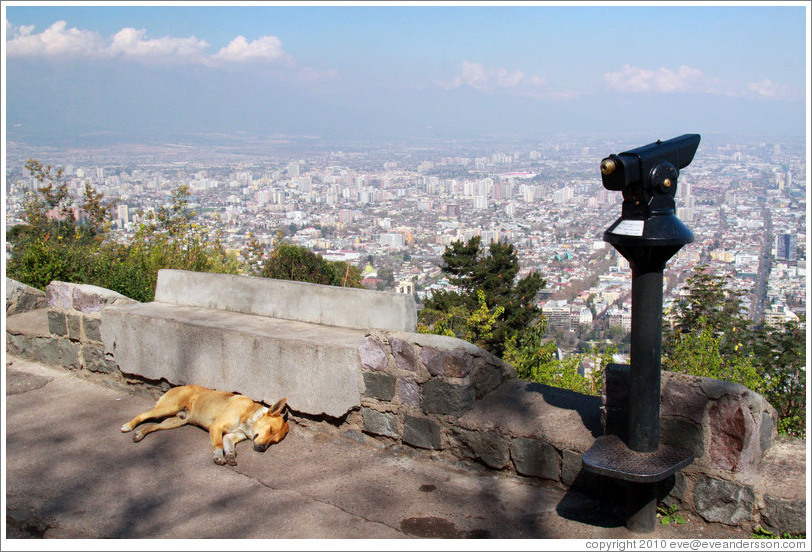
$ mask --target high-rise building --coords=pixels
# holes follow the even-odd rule
[[[129,222],[128,205],[122,204],[117,206],[117,218],[125,223]]]
[[[789,233],[784,233],[776,236],[775,240],[776,258],[786,260],[793,261],[797,259],[797,246],[795,234]]]

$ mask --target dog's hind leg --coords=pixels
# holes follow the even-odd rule
[[[153,408],[136,416],[132,420],[121,426],[121,432],[127,432],[131,431],[137,426],[148,419],[158,419],[176,415],[184,409],[189,399],[190,392],[187,388],[179,387],[170,390],[160,397]]]
[[[137,430],[133,435],[133,441],[137,442],[143,439],[148,434],[155,431],[170,429],[176,428],[187,424],[188,420],[185,418],[181,418],[177,416],[173,416],[164,420],[160,423],[154,424],[149,424]]]

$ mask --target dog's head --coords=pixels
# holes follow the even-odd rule
[[[282,415],[282,413],[286,405],[286,399],[284,398],[276,402],[270,409],[253,424],[253,446],[255,451],[263,452],[272,444],[278,443],[285,437],[289,430],[289,426]]]

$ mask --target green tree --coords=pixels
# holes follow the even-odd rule
[[[760,364],[760,374],[764,382],[762,393],[777,410],[779,417],[779,431],[794,437],[805,437],[806,415],[806,332],[801,323],[793,321],[779,325],[778,327],[766,326],[761,329],[760,338],[754,343],[754,353]]]
[[[500,306],[503,310],[495,323],[489,338],[482,343],[484,348],[499,356],[503,355],[505,343],[511,336],[527,327],[540,314],[535,302],[536,293],[545,286],[545,281],[539,274],[533,273],[518,280],[519,264],[513,244],[491,243],[486,252],[482,249],[480,237],[473,237],[466,243],[456,241],[448,246],[443,255],[442,271],[449,275],[449,282],[461,289],[460,293],[448,291],[435,293],[425,303],[425,315],[421,310],[421,316],[434,316],[438,313],[450,313],[456,310],[469,315],[479,308],[479,291],[484,292],[485,302],[495,308]]]
[[[586,353],[574,355],[561,359],[556,358],[557,348],[555,341],[547,336],[547,319],[542,316],[525,331],[510,338],[506,345],[505,360],[515,367],[519,378],[591,395],[598,395],[601,391],[604,371],[607,364],[611,362],[616,349],[611,347],[601,351],[594,349]],[[593,366],[588,376],[581,375],[581,367],[589,363]]]
[[[384,267],[377,271],[378,276],[382,281],[384,289],[393,287],[395,282],[394,273],[392,268]]]
[[[262,275],[269,278],[307,282],[326,285],[349,287],[361,287],[362,276],[359,269],[345,262],[339,261],[327,261],[321,256],[304,247],[286,242],[279,235],[262,271]]]
[[[432,333],[454,337],[458,336],[481,347],[493,338],[493,330],[504,310],[501,306],[490,308],[487,303],[484,292],[478,289],[477,294],[478,307],[473,311],[469,311],[461,305],[453,306],[449,312],[434,311],[430,316],[426,316],[418,326],[418,333]]]
[[[763,395],[777,411],[779,416],[779,429],[784,435],[805,436],[805,383],[805,331],[799,323],[790,323],[775,327],[762,324],[756,325],[744,317],[741,302],[741,292],[731,289],[727,278],[709,274],[703,266],[687,282],[687,297],[676,306],[674,328],[664,328],[663,367],[668,370],[739,383]]]
[[[81,210],[85,213],[87,219],[83,227],[84,232],[88,238],[94,238],[103,239],[111,227],[111,211],[115,204],[103,202],[104,194],[94,189],[90,183],[86,183]]]
[[[265,247],[259,241],[253,233],[254,232],[249,232],[248,237],[248,243],[242,253],[245,260],[244,262],[246,271],[249,275],[257,276],[261,275],[263,259],[265,254]]]
[[[664,352],[669,355],[675,342],[676,334],[701,331],[707,327],[713,336],[720,339],[719,346],[721,353],[728,355],[734,354],[741,355],[743,351],[742,347],[748,347],[751,342],[751,322],[746,318],[741,298],[742,292],[731,289],[729,277],[715,275],[709,272],[706,266],[698,266],[686,283],[687,295],[676,303],[674,314],[676,322],[673,329],[668,327],[664,328]]]
[[[62,168],[55,169],[49,165],[43,165],[39,160],[30,159],[26,162],[25,167],[38,183],[37,192],[28,193],[25,203],[26,221],[37,233],[51,235],[62,239],[71,238],[75,227],[71,199],[67,184],[63,179],[64,173]]]
[[[698,331],[677,334],[672,355],[663,359],[663,369],[698,376],[730,381],[742,384],[752,390],[761,393],[765,392],[764,381],[753,362],[745,355],[723,355],[721,351],[721,344],[722,338],[714,336],[714,330],[703,317],[697,323]]]

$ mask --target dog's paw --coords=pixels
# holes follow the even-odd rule
[[[226,455],[225,459],[228,465],[235,466],[237,465],[236,459],[236,455],[234,454],[230,454],[232,455]]]
[[[128,424],[130,423],[125,423],[127,424],[122,425],[120,429],[122,433],[124,433],[132,431],[133,428]]]
[[[214,456],[213,461],[214,459],[215,464],[220,465],[225,465],[227,462],[226,458],[222,456]]]
[[[134,433],[132,438],[134,442],[138,442],[142,440],[145,436],[145,434],[140,431],[138,431]]]

